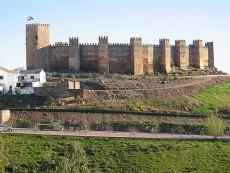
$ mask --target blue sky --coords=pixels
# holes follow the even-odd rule
[[[215,51],[215,64],[219,69],[230,73],[230,58],[229,54],[230,50],[230,1],[228,0],[142,0],[0,0],[0,19],[1,23],[0,32],[0,64],[11,68],[20,67],[25,67],[26,60],[25,49],[25,32],[26,16],[32,16],[35,18],[34,22],[39,23],[47,23],[51,25],[50,31],[51,37],[51,42],[61,41],[66,42],[70,36],[79,36],[82,42],[97,42],[98,36],[103,35],[109,36],[109,43],[117,42],[128,43],[130,37],[135,36],[142,37],[144,43],[158,44],[159,38],[170,38],[172,44],[177,39],[185,39],[189,45],[195,39],[201,39],[205,42],[210,41],[214,41]]]

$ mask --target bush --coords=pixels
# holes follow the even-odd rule
[[[223,136],[225,131],[225,128],[224,123],[222,119],[216,115],[209,115],[206,120],[205,126],[206,128],[206,132],[208,135],[212,135],[216,137],[217,136]]]
[[[96,122],[92,124],[90,128],[92,129],[90,130],[105,131],[123,131],[128,132],[133,131],[142,132],[153,133],[158,131],[158,124],[157,124],[150,122]]]
[[[205,126],[203,125],[186,124],[177,124],[165,123],[161,123],[159,129],[159,130],[161,133],[165,133],[182,134],[198,134],[196,135],[204,134],[204,132]]]
[[[55,102],[55,101],[54,97],[50,96],[49,95],[46,99],[46,104],[50,105]]]
[[[30,127],[30,123],[25,120],[17,119],[15,123],[16,128],[29,128]]]
[[[38,127],[38,129],[43,130],[53,130],[53,128],[54,128],[52,124],[39,124]]]
[[[128,103],[127,101],[126,107],[127,105],[127,110],[136,112],[140,112],[144,111],[144,107],[143,103],[136,101],[137,102],[133,101],[129,101]]]
[[[65,121],[64,124],[63,124],[66,129],[70,129],[71,126],[73,129],[74,130],[83,130],[84,128],[84,124],[82,122],[76,121]]]

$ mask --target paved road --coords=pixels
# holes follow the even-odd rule
[[[170,139],[199,140],[210,140],[215,138],[212,136],[191,135],[187,135],[169,134],[154,134],[148,133],[128,132],[123,132],[103,131],[77,131],[73,132],[69,131],[41,131],[34,129],[13,129],[12,133],[15,134],[23,134],[42,135],[62,136],[71,136],[90,137],[101,137],[120,138],[136,138],[155,139]],[[217,139],[221,140],[225,140],[230,141],[230,136],[225,136],[223,137],[218,137]]]

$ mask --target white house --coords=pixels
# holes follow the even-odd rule
[[[33,94],[34,92],[34,88],[37,87],[42,87],[45,82],[46,84],[46,73],[41,69],[37,69],[35,70],[27,70],[21,71],[21,73],[19,77],[19,80],[17,86],[19,88],[20,92],[20,94]]]
[[[1,67],[0,68],[0,92],[4,93],[2,94],[10,93],[15,94],[15,89],[18,81],[18,77],[20,73],[14,70],[9,70],[5,68]]]

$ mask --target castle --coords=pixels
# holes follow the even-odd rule
[[[27,69],[34,69],[41,68],[48,71],[79,71],[105,73],[118,73],[125,74],[142,75],[146,73],[159,72],[168,73],[177,68],[183,70],[187,70],[189,67],[202,69],[214,67],[214,53],[213,42],[207,42],[204,46],[202,40],[195,40],[192,45],[187,46],[185,40],[176,40],[175,45],[171,45],[169,39],[160,39],[159,45],[155,45],[143,44],[141,38],[131,38],[129,44],[110,44],[108,41],[108,37],[99,37],[99,44],[94,44],[90,43],[84,44],[80,44],[79,38],[69,38],[69,43],[58,42],[53,45],[50,44],[49,31],[50,24],[26,24],[26,57]]]

